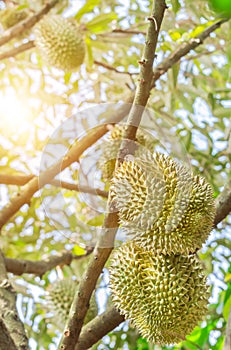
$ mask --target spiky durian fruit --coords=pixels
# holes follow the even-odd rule
[[[49,310],[54,314],[56,323],[62,326],[65,324],[68,318],[71,307],[76,290],[79,282],[69,278],[67,279],[59,280],[54,283],[49,289],[46,298],[48,303],[47,305]],[[93,294],[90,304],[89,308],[84,321],[84,324],[88,323],[91,320],[97,315],[98,311],[97,303]]]
[[[34,28],[35,43],[41,55],[46,62],[52,66],[65,70],[74,70],[78,68],[83,62],[85,54],[85,45],[81,35],[77,26],[72,22],[65,18],[60,15],[46,15],[42,20],[38,22]]]
[[[116,160],[125,127],[125,125],[119,124],[114,127],[109,135],[108,140],[102,144],[102,155],[99,160],[98,165],[102,172],[102,176],[105,181],[109,181],[112,178],[115,167]],[[137,149],[135,153],[136,156],[144,151],[148,152],[153,152],[155,143],[155,141],[152,136],[143,130],[138,129],[136,137],[136,142],[135,142]]]
[[[165,255],[150,251],[146,251],[137,246],[133,241],[124,244],[114,252],[110,269],[110,286],[112,294],[112,299],[115,305],[125,317],[127,319],[131,320],[132,325],[136,326],[142,335],[150,341],[161,344],[170,344],[179,342],[189,334],[206,313],[208,300],[209,295],[205,277],[200,263],[195,255],[184,256],[180,255]]]
[[[4,29],[7,29],[15,25],[21,21],[28,17],[29,13],[27,9],[23,9],[19,10],[17,8],[13,7],[11,8],[7,8],[1,11],[0,12],[0,21]]]
[[[170,157],[166,155],[158,153],[152,155],[145,155],[132,161],[124,161],[120,167],[115,172],[111,187],[112,199],[119,211],[120,221],[124,231],[130,235],[138,244],[147,250],[154,250],[166,254],[173,253],[178,254],[187,254],[201,248],[212,228],[215,212],[215,206],[211,188],[201,176],[194,176],[191,172]]]

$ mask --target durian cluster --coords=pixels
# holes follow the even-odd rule
[[[69,314],[74,297],[77,287],[79,282],[75,280],[69,278],[56,281],[53,285],[51,285],[49,289],[46,297],[48,310],[53,313],[55,322],[62,329],[68,319]],[[96,300],[94,295],[92,295],[89,308],[85,318],[84,323],[85,324],[92,320],[98,313],[98,309]]]
[[[123,244],[114,252],[110,269],[110,284],[113,302],[120,312],[136,326],[142,335],[152,342],[160,344],[170,344],[177,343],[185,338],[193,329],[206,313],[209,294],[205,276],[196,252],[202,247],[212,228],[215,212],[215,206],[211,188],[202,177],[194,175],[186,168],[167,155],[147,152],[131,160],[124,161],[116,170],[113,177],[111,187],[112,200],[119,211],[119,216],[122,227],[131,238],[128,242]]]
[[[61,69],[65,71],[72,71],[78,69],[81,64],[83,63],[85,55],[85,45],[82,37],[76,24],[68,19],[63,17],[60,15],[47,15],[40,21],[35,25],[34,30],[35,40],[35,44],[40,54],[44,60],[50,65],[57,68]]]
[[[102,152],[102,156],[100,158],[98,162],[98,166],[102,172],[102,177],[106,182],[112,179],[115,167],[116,160],[119,149],[123,135],[123,133],[125,130],[125,125],[121,124],[117,124],[112,130],[107,140],[107,142],[103,143],[101,148]],[[153,152],[155,143],[150,135],[146,132],[140,129],[137,131],[136,140],[134,146],[136,146],[135,156],[139,156],[144,150]]]

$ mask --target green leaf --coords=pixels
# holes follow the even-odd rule
[[[102,33],[108,30],[108,25],[111,24],[112,21],[117,19],[117,14],[114,13],[114,12],[110,12],[112,13],[101,14],[95,17],[95,18],[88,22],[86,24],[87,29],[93,33],[96,34]]]
[[[88,225],[95,226],[101,226],[103,224],[104,218],[104,214],[99,214],[101,215],[94,217],[96,218],[90,219],[87,223]]]
[[[172,7],[175,14],[178,12],[181,7],[179,0],[173,0],[171,1],[172,3]]]
[[[88,36],[85,40],[86,45],[87,49],[87,68],[92,68],[94,62],[94,58],[92,48],[91,42],[92,42]]]
[[[101,3],[101,0],[88,0],[82,8],[78,11],[74,17],[75,19],[79,20],[83,15],[93,11],[95,7]]]
[[[72,250],[73,254],[78,256],[85,255],[86,253],[86,251],[81,247],[77,245],[75,245]]]

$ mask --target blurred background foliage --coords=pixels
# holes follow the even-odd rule
[[[63,0],[50,12],[73,18],[83,35],[87,49],[85,61],[78,72],[65,72],[46,65],[35,48],[0,62],[0,173],[7,174],[39,175],[42,154],[46,145],[63,145],[65,153],[73,142],[73,137],[65,136],[59,126],[75,114],[78,121],[78,135],[87,131],[97,123],[107,122],[107,116],[102,116],[103,109],[92,119],[95,106],[100,103],[125,102],[135,88],[139,73],[138,61],[142,55],[147,25],[146,17],[150,14],[150,2],[143,0],[93,0],[79,1]],[[230,118],[231,107],[230,54],[230,22],[226,22],[194,51],[192,51],[157,81],[156,86],[151,93],[148,106],[148,118],[144,119],[143,126],[161,141],[167,151],[176,155],[180,160],[189,164],[194,172],[202,174],[212,186],[216,198],[230,178],[231,129]],[[103,207],[97,212],[91,209],[92,199],[80,193],[47,185],[33,197],[29,205],[24,205],[16,215],[3,228],[0,243],[5,255],[10,258],[41,260],[64,249],[68,249],[79,255],[84,254],[84,248],[92,238],[95,228],[102,224],[106,199],[98,199],[94,205]],[[149,344],[126,322],[101,340],[93,349],[168,349],[191,350],[222,349],[226,325],[231,305],[231,262],[230,217],[227,217],[212,233],[206,245],[200,253],[211,287],[211,302],[206,319],[180,345],[164,347]],[[60,333],[52,324],[44,298],[47,289],[56,279],[75,276],[79,279],[87,265],[88,257],[72,263],[70,267],[56,268],[40,278],[31,275],[11,276],[18,294],[18,309],[27,329],[32,349],[56,349]],[[215,5],[203,0],[166,0],[168,7],[159,38],[157,50],[156,65],[176,50],[179,45],[193,38],[219,18]],[[41,0],[0,1],[0,17],[5,8],[15,6],[17,11],[27,9],[31,15],[41,9],[45,2]],[[107,266],[98,284],[96,294],[100,313],[105,309],[109,295]],[[0,55],[33,39],[33,31],[27,31],[0,48]],[[21,190],[19,186],[1,184],[0,189],[1,207],[7,204],[11,196]],[[61,175],[65,180],[75,183],[79,176],[80,166],[74,164]],[[84,183],[90,185],[91,171],[97,174],[95,184],[103,190],[109,187],[101,179],[99,168],[85,173]],[[60,191],[64,200],[61,217],[59,206],[56,214],[47,215],[48,203],[59,201]],[[83,161],[91,163],[92,155],[100,151],[101,140],[83,155]],[[176,142],[181,145],[179,151],[175,148]],[[1,34],[5,31],[2,25]]]

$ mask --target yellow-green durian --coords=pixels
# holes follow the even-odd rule
[[[19,10],[17,8],[13,7],[11,8],[7,8],[3,10],[0,11],[0,21],[4,29],[7,29],[15,25],[21,21],[28,17],[29,13],[27,9],[23,9]]]
[[[184,256],[182,255],[168,255],[158,254],[154,251],[146,251],[136,245],[133,240],[124,244],[119,248],[113,252],[112,261],[110,269],[110,286],[113,302],[119,310],[139,331],[143,337],[156,344],[170,344],[177,343],[184,339],[203,318],[206,314],[209,294],[205,276],[200,263],[195,255]]]
[[[112,178],[115,167],[116,160],[124,131],[125,131],[125,125],[117,124],[113,129],[109,135],[107,141],[103,143],[102,148],[102,155],[99,160],[98,165],[102,172],[102,176],[104,180],[108,181]],[[155,141],[152,136],[143,130],[142,129],[138,129],[135,143],[137,147],[135,154],[136,156],[141,153],[146,152],[153,152]]]
[[[60,15],[47,15],[40,21],[36,24],[34,28],[35,42],[37,48],[39,52],[45,61],[50,65],[67,71],[71,71],[77,69],[83,63],[85,54],[85,45],[81,35],[77,26],[72,22],[65,18]]]
[[[54,319],[57,324],[61,325],[61,328],[65,324],[68,318],[71,307],[79,282],[75,280],[68,278],[60,280],[56,281],[53,285],[51,285],[46,296],[47,304],[48,309],[54,314]],[[84,324],[88,323],[91,320],[97,315],[98,311],[97,303],[96,302],[94,294],[91,299],[90,305],[84,321]]]
[[[118,209],[120,220],[123,230],[141,246],[147,250],[154,250],[166,254],[173,253],[178,254],[187,254],[201,248],[208,236],[212,228],[215,212],[215,206],[211,188],[202,177],[193,175],[190,171],[167,155],[155,153],[153,155],[149,154],[133,160],[124,161],[116,171],[112,180],[111,191],[112,199]]]

